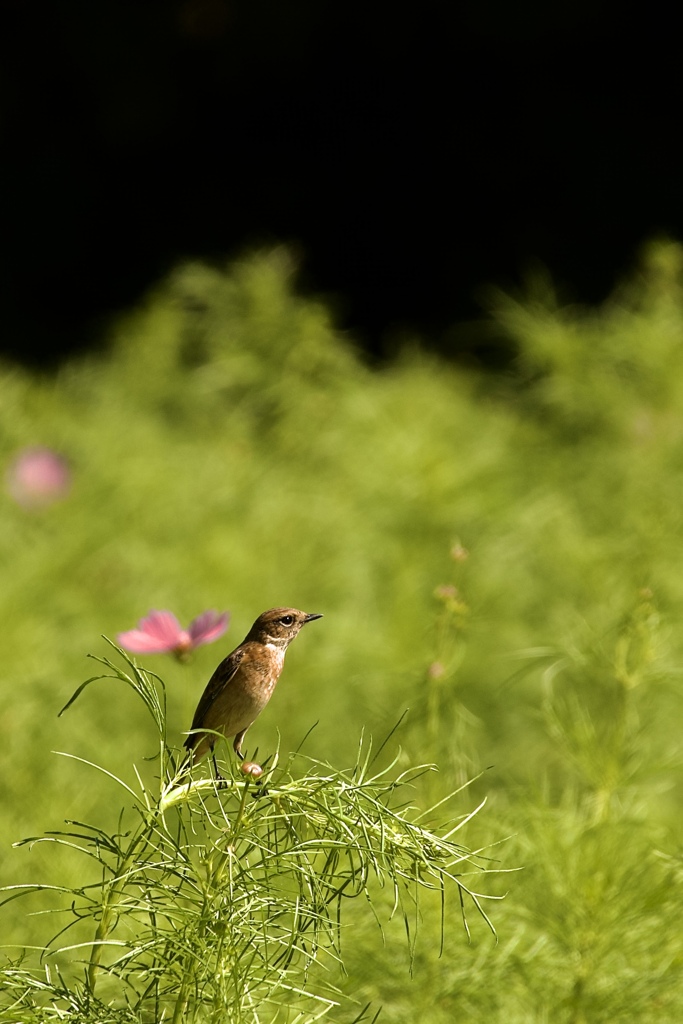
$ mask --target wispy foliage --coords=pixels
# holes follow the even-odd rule
[[[83,855],[99,877],[71,888],[35,885],[8,887],[4,903],[31,892],[59,894],[62,906],[51,911],[66,920],[41,952],[38,967],[26,966],[24,955],[0,971],[1,1005],[19,1021],[118,1019],[123,1020],[317,1021],[339,1005],[341,995],[334,981],[342,963],[343,905],[361,895],[371,906],[377,885],[391,889],[394,913],[400,914],[413,949],[421,889],[456,888],[467,930],[466,908],[472,908],[494,930],[482,903],[491,898],[474,890],[467,878],[482,875],[483,864],[454,839],[473,814],[444,822],[445,801],[420,815],[413,807],[414,783],[430,766],[395,772],[395,763],[374,772],[370,745],[361,743],[356,764],[347,772],[317,762],[294,757],[281,767],[276,756],[257,784],[234,768],[228,779],[196,778],[176,764],[176,752],[166,746],[164,683],[125,657],[124,668],[101,658],[110,672],[82,683],[64,710],[93,682],[116,679],[132,687],[151,715],[160,737],[159,784],[154,792],[139,777],[136,789],[115,778],[129,803],[114,832],[73,820],[67,829],[24,842],[56,844]],[[70,963],[71,982],[57,965],[66,957],[76,961],[86,954],[83,979]],[[435,816],[439,824],[430,830],[423,822]],[[89,922],[94,935],[82,937]]]

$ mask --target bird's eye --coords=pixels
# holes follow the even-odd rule
[[[280,619],[281,623],[286,626],[290,626],[293,622],[295,618],[291,615],[285,615]]]

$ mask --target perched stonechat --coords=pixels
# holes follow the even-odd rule
[[[207,685],[195,712],[190,734],[185,742],[190,762],[196,762],[208,752],[212,753],[219,733],[227,737],[234,737],[233,748],[240,759],[244,759],[241,748],[245,734],[269,701],[282,670],[287,647],[307,622],[323,617],[319,613],[309,614],[295,608],[279,607],[265,611],[258,617],[242,643],[218,665]]]

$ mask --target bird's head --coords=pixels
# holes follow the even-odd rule
[[[260,615],[252,627],[246,639],[258,641],[262,643],[269,643],[285,647],[292,641],[306,623],[322,617],[321,613],[308,613],[291,607],[277,607],[266,611]]]

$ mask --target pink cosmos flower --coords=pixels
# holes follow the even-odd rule
[[[215,641],[226,631],[229,619],[228,612],[220,614],[214,610],[207,610],[192,621],[187,630],[182,629],[176,617],[168,610],[151,610],[145,618],[141,619],[136,629],[118,634],[117,641],[120,646],[135,654],[152,653],[173,653],[180,659],[185,657],[198,646]]]
[[[27,508],[40,508],[66,496],[71,485],[71,473],[65,458],[47,447],[28,447],[18,454],[7,470],[6,483],[9,494],[17,503]]]

